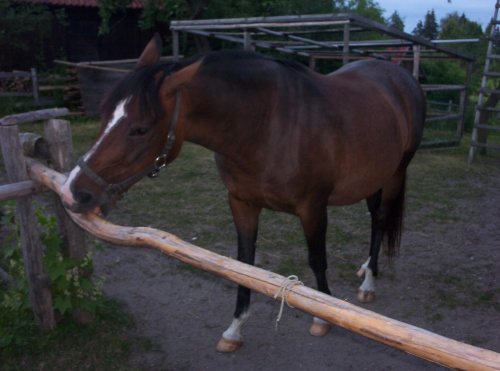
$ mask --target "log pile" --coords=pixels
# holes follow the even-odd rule
[[[32,89],[32,85],[30,77],[12,77],[10,78],[0,79],[0,92],[12,92],[19,93],[30,92]],[[20,73],[24,71],[12,71],[15,73]]]

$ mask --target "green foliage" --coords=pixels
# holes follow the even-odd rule
[[[342,0],[338,2],[340,3],[339,10],[342,12],[348,12],[356,14],[370,19],[381,23],[385,23],[383,16],[384,11],[380,6],[377,1],[373,0],[346,0],[348,1]]]
[[[324,13],[352,12],[377,21],[384,23],[383,10],[375,0],[339,0],[335,1],[327,0],[306,1],[300,0],[260,0],[256,1],[242,0],[146,0],[140,18],[139,25],[140,29],[150,29],[161,23],[168,24],[171,20],[226,18],[264,16],[291,15],[317,14]],[[113,15],[122,13],[133,0],[99,0],[99,12],[101,19],[101,24],[99,30],[100,35],[109,32],[109,21]]]
[[[6,0],[0,0],[0,49],[3,51],[0,54],[0,70],[7,71],[14,69],[24,69],[36,66],[44,66],[46,49],[51,47],[51,43],[46,41],[50,39],[52,33],[52,23],[55,18],[63,25],[66,21],[66,16],[64,11],[58,11],[53,16],[47,7],[38,3],[24,2],[17,2]]]
[[[404,31],[404,22],[400,15],[399,15],[397,11],[393,11],[395,12],[386,20],[387,25],[388,25],[397,29],[401,31]]]
[[[469,20],[463,13],[460,17],[457,12],[446,15],[440,22],[441,28],[439,35],[439,39],[443,40],[458,39],[479,39],[479,42],[457,43],[452,45],[454,49],[474,55],[476,59],[473,66],[473,80],[471,86],[471,91],[476,91],[479,89],[480,81],[480,76],[482,76],[487,48],[488,41],[486,35],[483,31],[481,25],[476,22]]]
[[[416,28],[411,32],[416,36],[417,36],[431,40],[437,39],[439,32],[438,25],[435,14],[434,10],[432,10],[427,12],[424,22],[420,21],[417,24]]]
[[[37,208],[36,212],[41,231],[41,238],[45,248],[45,253],[43,259],[47,271],[51,279],[51,290],[54,308],[60,315],[67,318],[73,309],[77,308],[95,314],[97,309],[103,306],[103,299],[100,289],[103,281],[94,282],[90,280],[93,269],[92,264],[92,252],[88,253],[80,263],[63,255],[61,251],[61,242],[55,217],[48,216],[43,208]],[[0,334],[0,349],[7,348],[12,351],[30,341],[30,336],[37,328],[33,320],[29,299],[27,283],[22,258],[18,226],[15,222],[14,212],[15,208],[13,202],[4,202],[2,225],[10,227],[10,234],[6,238],[0,259],[0,267],[6,271],[11,279],[7,289],[0,289],[0,326],[3,330]]]

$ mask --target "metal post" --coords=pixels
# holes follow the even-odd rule
[[[245,28],[244,33],[244,50],[251,51],[253,50],[251,42],[251,35],[247,28],[246,30]]]
[[[179,59],[179,35],[178,31],[172,31],[173,45],[173,53],[174,61],[178,61]]]
[[[39,90],[38,86],[37,73],[36,68],[31,68],[31,75],[32,83],[33,95],[35,104],[39,104],[40,101],[39,96]]]
[[[419,75],[420,53],[420,45],[418,45],[414,44],[413,47],[413,74],[414,78],[418,81]]]
[[[345,25],[344,23],[343,35],[344,39],[343,40],[343,65],[345,65],[349,63],[349,54],[350,50],[349,46],[350,38],[350,28],[348,23],[346,23]]]
[[[316,60],[316,58],[312,56],[309,59],[309,68],[313,70],[315,70]]]

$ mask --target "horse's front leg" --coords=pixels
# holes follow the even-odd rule
[[[299,214],[307,242],[309,255],[308,257],[309,265],[315,275],[318,290],[326,294],[331,295],[326,276],[327,265],[326,250],[327,211],[326,202],[317,202],[311,203],[299,209]],[[309,331],[312,336],[323,336],[327,334],[330,328],[330,324],[319,318],[315,317]]]
[[[238,260],[248,264],[253,265],[255,256],[255,245],[257,237],[259,215],[261,211],[261,207],[256,207],[249,203],[238,200],[230,195],[229,200],[238,237]],[[243,343],[243,337],[241,333],[242,328],[249,317],[250,289],[240,285],[238,287],[236,308],[234,314],[233,321],[229,327],[223,334],[217,346],[217,351],[222,352],[233,352],[239,349]]]

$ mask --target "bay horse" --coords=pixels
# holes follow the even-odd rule
[[[373,277],[377,275],[377,261],[382,240],[386,239],[389,256],[394,255],[399,248],[405,190],[406,170],[420,143],[424,126],[426,102],[419,84],[406,70],[388,61],[367,60],[351,63],[329,75],[321,75],[295,62],[270,58],[247,51],[220,51],[172,64],[158,64],[162,46],[160,37],[156,34],[143,51],[134,70],[118,82],[103,101],[101,130],[93,146],[78,162],[62,188],[62,203],[71,211],[81,213],[99,209],[105,214],[111,210],[124,191],[147,174],[155,176],[161,168],[175,159],[185,140],[201,145],[215,152],[216,165],[227,190],[238,239],[238,261],[254,264],[259,214],[265,208],[298,215],[307,241],[309,266],[314,273],[319,291],[330,294],[326,276],[327,263],[326,252],[327,206],[350,205],[366,198],[371,218],[371,241],[368,260],[362,265],[365,277],[358,293],[358,299],[363,302],[373,300],[375,290]],[[236,351],[242,344],[241,328],[249,316],[250,290],[239,285],[234,319],[216,348],[222,352]],[[315,317],[310,330],[311,335],[322,336],[329,331],[329,323]]]

